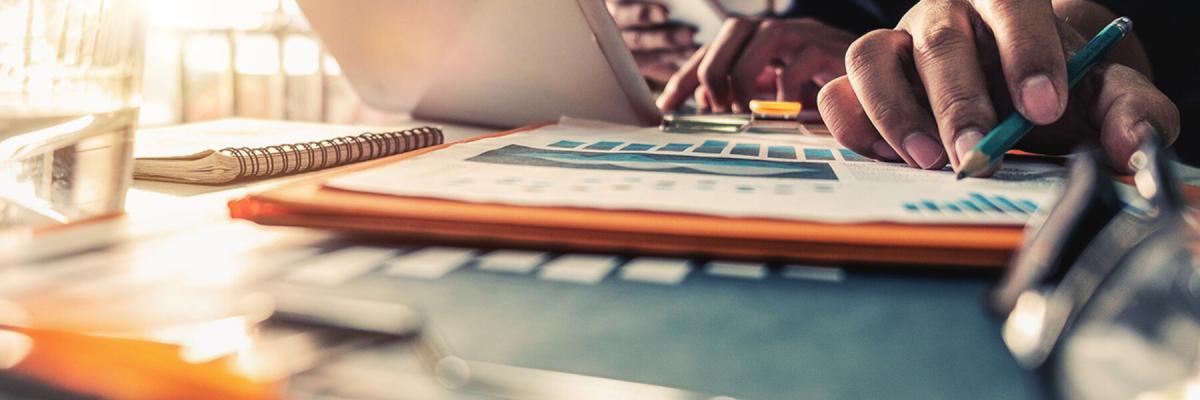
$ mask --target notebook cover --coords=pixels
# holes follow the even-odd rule
[[[906,225],[893,223],[836,224],[757,218],[733,218],[691,214],[553,207],[532,207],[461,202],[450,200],[370,194],[323,187],[323,183],[332,176],[404,160],[456,144],[450,143],[337,169],[300,182],[272,189],[230,202],[231,216],[261,224],[309,227],[387,235],[400,239],[482,246],[502,246],[645,254],[701,256],[720,258],[832,264],[907,265],[985,268],[1002,268],[1021,241],[1021,226]],[[458,142],[466,142],[540,128],[546,123]]]

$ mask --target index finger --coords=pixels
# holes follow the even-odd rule
[[[1065,111],[1069,91],[1066,74],[1066,63],[1051,1],[1047,0],[973,0],[973,5],[985,24],[990,27],[995,38],[1006,82],[1016,108],[1028,119],[1038,125],[1047,125],[1059,119]]]
[[[656,101],[658,107],[662,112],[667,113],[675,110],[688,99],[688,97],[693,95],[699,85],[699,81],[698,74],[699,66],[705,55],[707,49],[707,45],[697,50],[666,83],[664,90]]]
[[[757,79],[778,55],[778,50],[783,39],[784,22],[775,20],[767,20],[760,24],[756,32],[741,52],[739,59],[734,62],[729,75],[735,108],[747,104],[754,98]]]
[[[728,112],[729,105],[733,102],[730,86],[730,75],[732,66],[742,52],[743,48],[750,40],[757,30],[759,21],[745,18],[732,18],[727,20],[718,35],[713,41],[700,64],[698,74],[701,86],[705,88],[711,97],[712,105],[715,112]]]

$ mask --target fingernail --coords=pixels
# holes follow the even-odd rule
[[[933,168],[944,162],[943,158],[945,154],[942,146],[930,136],[918,133],[909,135],[903,142],[903,146],[905,150],[910,156],[921,168],[926,169]]]
[[[881,140],[876,142],[872,146],[872,150],[877,157],[889,161],[900,161],[901,157],[896,152],[886,141]]]
[[[978,129],[968,129],[958,134],[955,140],[954,147],[959,161],[961,162],[968,152],[972,150],[983,138],[983,134]]]
[[[1059,110],[1059,100],[1056,89],[1047,75],[1037,75],[1024,81],[1021,87],[1021,100],[1024,115],[1034,122],[1042,125],[1051,123],[1058,118]]]

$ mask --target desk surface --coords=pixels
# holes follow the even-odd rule
[[[1031,398],[1037,394],[1030,375],[1021,370],[1001,345],[997,323],[986,315],[981,300],[992,278],[983,276],[911,275],[851,272],[839,281],[785,279],[776,266],[762,279],[743,279],[693,272],[680,284],[662,285],[630,281],[611,276],[591,285],[548,281],[529,274],[506,274],[472,268],[468,265],[436,279],[407,279],[370,272],[322,290],[413,305],[423,310],[463,357],[474,360],[598,376],[752,399],[834,398],[949,399]],[[64,234],[78,241],[135,241],[162,232],[183,232],[221,224],[245,225],[224,217],[225,200],[274,182],[201,189],[187,185],[138,182],[129,195],[130,215],[126,219],[35,240],[33,249],[62,248]],[[343,361],[387,369],[405,355],[378,349]],[[363,244],[357,239],[337,238],[315,245],[325,253]],[[451,139],[487,132],[447,126]]]

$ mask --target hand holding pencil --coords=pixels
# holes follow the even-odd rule
[[[919,3],[906,15],[896,30],[870,32],[854,43],[847,55],[848,76],[832,82],[821,92],[819,110],[840,143],[861,154],[885,161],[901,161],[922,169],[941,169],[948,163],[959,172],[967,155],[999,124],[999,119],[1015,113],[1032,130],[1011,148],[1046,154],[1064,154],[1085,143],[1099,143],[1116,169],[1126,169],[1129,157],[1145,137],[1158,134],[1169,144],[1180,133],[1178,108],[1151,82],[1149,64],[1137,37],[1132,35],[1113,48],[1106,58],[1100,57],[1089,73],[1077,73],[1078,85],[1068,84],[1068,60],[1085,46],[1084,31],[1090,38],[1116,17],[1101,7],[1083,1],[1013,0],[1002,2],[969,2],[958,0],[930,0]],[[985,166],[967,175],[982,176],[992,171]]]

